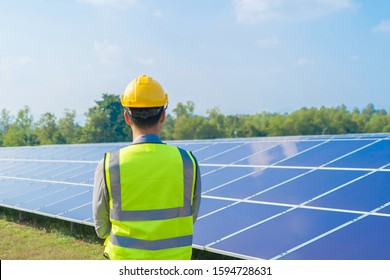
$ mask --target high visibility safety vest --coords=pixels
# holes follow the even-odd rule
[[[106,242],[105,253],[112,259],[190,259],[192,252],[193,218],[192,213],[192,206],[196,175],[196,162],[191,153],[173,146],[153,143],[143,143],[129,146],[114,152],[107,153],[105,157],[105,175],[109,198],[111,229],[111,233]]]

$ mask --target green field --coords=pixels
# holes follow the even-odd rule
[[[103,249],[102,242],[93,236],[93,229],[91,226],[89,231],[86,226],[74,225],[72,230],[70,223],[59,221],[51,221],[50,219],[23,213],[21,217],[16,212],[2,209],[0,217],[0,234],[2,237],[0,241],[0,259],[5,260],[95,260],[104,259],[102,255]]]

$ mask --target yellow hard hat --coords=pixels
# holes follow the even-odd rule
[[[142,108],[159,107],[166,106],[168,102],[168,95],[164,91],[161,85],[155,80],[145,74],[138,77],[129,83],[125,91],[121,96],[121,102],[122,106],[126,107],[135,108]]]

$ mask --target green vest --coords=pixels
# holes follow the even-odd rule
[[[192,213],[192,206],[196,174],[196,163],[191,153],[173,146],[151,143],[144,143],[132,145],[111,153],[107,153],[105,157],[105,175],[109,198],[111,229],[111,233],[106,241],[105,253],[112,259],[190,259],[192,252],[193,218]]]

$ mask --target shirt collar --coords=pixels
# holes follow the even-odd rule
[[[149,143],[162,143],[162,141],[159,136],[158,136],[154,134],[142,134],[144,135],[140,135],[134,139],[132,143],[134,144]]]

